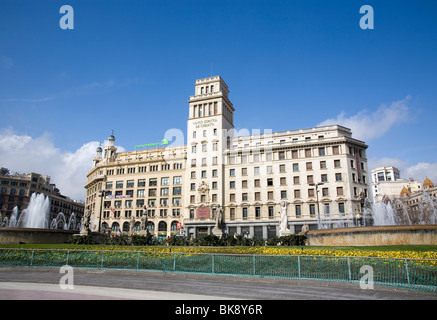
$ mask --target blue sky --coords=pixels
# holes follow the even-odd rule
[[[334,122],[352,127],[354,136],[369,144],[368,154],[369,166],[394,165],[400,168],[402,177],[412,177],[423,181],[425,176],[437,180],[437,146],[434,135],[437,107],[437,1],[301,0],[280,1],[238,0],[202,0],[59,1],[1,0],[0,8],[0,165],[19,172],[34,171],[50,175],[62,192],[74,198],[83,198],[85,176],[98,143],[103,142],[115,130],[116,144],[126,150],[134,150],[134,145],[160,141],[168,129],[177,128],[185,132],[189,98],[194,92],[194,80],[213,75],[221,75],[229,86],[231,100],[235,106],[234,123],[237,128],[283,130],[303,128]],[[59,8],[66,3],[74,8],[74,30],[61,30]],[[358,24],[362,16],[359,12],[361,5],[371,5],[374,10],[374,30],[362,30]]]

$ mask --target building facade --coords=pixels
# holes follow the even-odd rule
[[[53,220],[61,211],[68,221],[74,212],[77,222],[83,217],[85,203],[73,200],[66,196],[61,194],[59,189],[55,185],[50,182],[50,176],[43,175],[38,173],[19,173],[11,172],[5,168],[0,168],[0,207],[2,222],[6,217],[10,217],[14,208],[17,207],[19,213],[27,208],[31,197],[33,193],[47,195],[50,199],[50,208],[49,221]]]
[[[108,140],[110,144],[103,149],[99,147],[96,156],[93,160],[93,167],[88,173],[88,181],[85,186],[87,190],[86,205],[86,210],[90,210],[92,214],[91,223],[91,231],[98,231],[103,231],[109,229],[114,233],[130,233],[132,224],[135,232],[140,231],[140,224],[143,213],[147,209],[148,221],[148,229],[150,233],[158,238],[165,238],[171,235],[180,233],[180,224],[178,230],[178,223],[182,222],[183,200],[183,184],[185,172],[186,152],[185,146],[169,148],[160,148],[130,152],[117,152],[115,145],[115,138],[112,134]]]
[[[220,76],[198,79],[195,83],[195,94],[188,99],[187,145],[178,147],[167,147],[131,152],[117,153],[114,144],[115,137],[110,137],[108,146],[97,151],[92,170],[88,173],[86,209],[91,210],[94,220],[103,223],[114,231],[128,231],[130,222],[139,225],[142,212],[147,205],[150,232],[161,237],[183,232],[187,236],[197,237],[213,233],[220,229],[221,234],[241,234],[249,237],[268,238],[279,235],[279,222],[282,210],[286,210],[287,224],[292,233],[299,233],[304,225],[308,225],[310,229],[317,228],[321,216],[336,219],[347,215],[357,217],[361,214],[364,198],[368,196],[369,182],[366,153],[367,144],[354,138],[350,129],[337,125],[277,132],[270,130],[234,129],[233,116],[235,109],[229,98],[229,88]]]

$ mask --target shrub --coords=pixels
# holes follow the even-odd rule
[[[136,246],[144,246],[148,245],[151,240],[151,236],[136,235],[132,235],[131,238],[131,245]]]
[[[279,237],[279,241],[281,242],[281,245],[290,246],[303,246],[305,245],[306,237],[305,235],[301,235],[293,234],[291,235]]]
[[[267,245],[270,246],[275,246],[281,243],[280,239],[278,238],[280,237],[273,237],[267,240]]]
[[[69,240],[68,239],[68,243],[73,244],[83,244],[88,245],[97,244],[97,243],[90,234],[85,236],[71,236]]]
[[[173,246],[265,246],[263,245],[274,246],[280,245],[285,246],[304,246],[306,241],[306,235],[301,235],[291,234],[293,235],[278,237],[274,237],[267,240],[263,239],[259,239],[255,237],[251,238],[247,238],[242,235],[227,235],[220,238],[214,235],[206,235],[200,238],[189,238],[174,235],[170,237],[169,244]],[[138,246],[159,245],[157,238],[150,235],[134,235],[130,236],[126,235],[117,236],[111,235],[104,235],[100,236],[92,235],[88,235],[84,236],[72,236],[67,243],[75,244],[96,245],[94,244],[128,246]],[[164,244],[168,244],[166,240]]]
[[[170,237],[170,241],[169,243],[170,245],[183,246],[189,246],[190,244],[190,240],[187,238],[179,236],[174,235]]]
[[[201,238],[200,237],[199,244],[201,246],[223,246],[224,244],[222,239],[214,235],[206,235]]]

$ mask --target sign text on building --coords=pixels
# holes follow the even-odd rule
[[[204,128],[214,126],[215,122],[217,122],[217,119],[213,118],[211,119],[207,119],[195,121],[193,124],[195,125],[195,128]]]

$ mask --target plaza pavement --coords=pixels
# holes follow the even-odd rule
[[[62,289],[59,283],[64,273],[60,273],[60,269],[52,268],[31,269],[27,268],[0,268],[0,300],[7,300],[121,300],[125,299],[148,300],[229,300],[234,299],[247,300],[437,300],[437,293],[424,293],[380,286],[376,286],[373,290],[366,290],[360,289],[358,284],[350,283],[304,280],[296,280],[227,276],[139,271],[121,270],[96,270],[74,269],[74,289]]]

